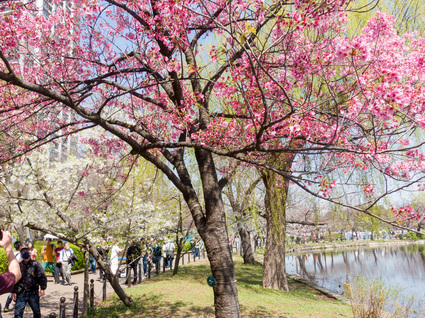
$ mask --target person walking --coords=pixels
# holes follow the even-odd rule
[[[162,249],[158,241],[155,241],[155,243],[152,252],[153,257],[152,259],[154,264],[155,264],[156,273],[158,276],[160,269],[160,263],[162,255]]]
[[[142,278],[146,278],[147,277],[148,265],[148,260],[149,262],[151,257],[150,252],[151,248],[150,246],[150,242],[148,239],[147,242],[143,244],[142,251],[143,259],[143,263],[144,277]]]
[[[164,252],[166,256],[167,265],[171,270],[174,257],[175,245],[171,240],[169,240],[164,243],[166,243],[163,247]]]
[[[141,250],[139,246],[138,245],[137,246],[135,241],[132,241],[130,246],[127,251],[126,256],[126,263],[130,266],[129,270],[133,269],[133,284],[137,284],[137,267],[139,260],[141,256]],[[129,273],[127,273],[127,278],[124,284],[128,284],[128,281]]]
[[[51,243],[51,239],[47,237],[46,241],[46,245],[44,245],[41,251],[41,255],[43,256],[42,265],[43,270],[44,270],[48,267],[54,276],[55,271],[54,266],[54,264],[56,256],[55,251],[54,253],[55,248],[54,244]]]
[[[60,260],[62,269],[64,276],[64,281],[63,285],[72,285],[71,278],[71,269],[74,264],[75,256],[73,255],[75,255],[73,251],[70,247],[68,242],[66,242],[63,251],[62,249],[60,255]]]
[[[90,253],[89,252],[89,257],[90,269],[92,274],[96,274],[96,260],[92,254]]]
[[[118,253],[122,252],[122,250],[119,246],[119,242],[117,241],[111,250],[111,270],[113,275],[116,275],[118,270],[119,264],[119,258]]]
[[[200,256],[200,244],[201,240],[199,239],[198,239],[195,244],[195,258],[199,258]]]
[[[32,310],[34,318],[41,318],[40,305],[40,297],[44,296],[47,285],[47,278],[43,268],[38,261],[31,259],[29,247],[25,246],[19,250],[23,261],[19,264],[22,275],[22,278],[16,283],[13,289],[13,294],[12,298],[16,302],[14,312],[14,318],[22,318],[26,304],[28,303]]]
[[[236,253],[240,252],[240,238],[239,234],[236,234],[235,237],[234,241],[235,243],[236,249]]]
[[[59,278],[59,274],[61,275],[62,279],[63,282],[64,280],[64,275],[60,258],[61,258],[61,251],[64,249],[62,240],[57,242],[58,246],[55,249],[56,258],[55,259],[55,265],[54,280],[55,280],[54,284],[58,284],[60,283]]]

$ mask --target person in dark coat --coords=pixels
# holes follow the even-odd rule
[[[13,300],[16,302],[15,307],[15,318],[22,318],[26,303],[28,303],[32,309],[34,318],[41,318],[40,305],[40,297],[45,295],[45,291],[47,287],[47,279],[44,270],[39,262],[31,259],[29,248],[25,246],[20,249],[22,260],[20,263],[20,269],[22,277],[15,285],[13,289]]]
[[[141,256],[141,248],[137,245],[135,241],[132,241],[130,246],[127,251],[126,257],[126,261],[127,263],[133,271],[133,284],[136,284],[137,280],[137,266]],[[126,285],[128,282],[128,276],[127,279],[125,283]]]

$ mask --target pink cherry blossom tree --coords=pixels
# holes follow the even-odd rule
[[[394,18],[378,12],[358,35],[347,39],[345,26],[348,1],[280,1],[240,0],[236,2],[203,0],[193,1],[156,0],[118,1],[76,0],[70,3],[52,1],[54,9],[43,16],[33,2],[2,1],[1,8],[5,11],[0,17],[0,91],[2,143],[2,158],[4,162],[58,138],[97,126],[106,131],[102,138],[90,138],[91,145],[106,145],[106,151],[94,151],[105,156],[120,156],[128,152],[142,156],[162,171],[182,194],[206,247],[213,277],[218,281],[214,291],[216,317],[240,317],[234,268],[229,247],[222,196],[223,187],[238,165],[252,165],[274,175],[270,178],[277,187],[291,182],[313,195],[346,206],[352,205],[348,196],[358,189],[366,194],[366,201],[351,208],[367,213],[383,196],[423,181],[424,159],[420,144],[411,138],[411,132],[425,128],[424,79],[425,40],[413,32],[399,36],[392,26]],[[378,174],[385,186],[353,182],[352,176],[355,171]],[[420,217],[411,208],[394,211],[400,219]],[[228,157],[229,166],[219,166],[214,159],[218,156]],[[198,178],[202,183],[202,194],[193,186]]]

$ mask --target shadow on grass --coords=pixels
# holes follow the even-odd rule
[[[242,305],[240,305],[241,315],[241,317],[252,318],[267,318],[271,317],[275,318],[276,317],[283,318],[287,318],[287,316],[278,315],[275,313],[271,313],[267,308],[262,306],[258,306],[256,309],[249,311]]]
[[[237,282],[241,284],[254,285],[262,285],[262,272],[261,267],[253,265],[249,265],[237,264],[236,268],[235,269]]]
[[[214,317],[214,309],[211,307],[205,307],[195,306],[191,303],[182,302],[182,301],[171,302],[167,300],[165,295],[143,295],[134,297],[132,297],[135,303],[134,307],[129,308],[123,305],[120,300],[116,298],[105,304],[105,307],[98,307],[88,316],[94,318],[125,318],[144,317],[148,318],[167,317]]]

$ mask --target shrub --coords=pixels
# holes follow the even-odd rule
[[[404,234],[403,237],[404,239],[409,240],[414,240],[414,241],[418,240],[418,238],[415,233],[409,232],[408,232]]]
[[[354,318],[399,318],[418,317],[416,316],[424,317],[425,311],[423,300],[419,301],[413,296],[403,296],[403,290],[395,286],[386,286],[381,279],[366,280],[358,275],[351,285],[348,283],[344,283],[344,292],[347,298],[349,298]],[[419,309],[414,309],[413,304],[418,304]]]
[[[7,272],[8,268],[8,263],[5,251],[2,249],[1,248],[0,255],[0,273],[4,273]]]

